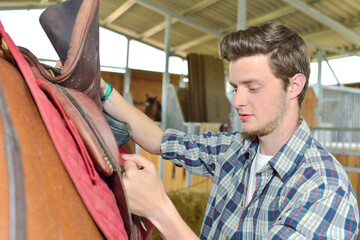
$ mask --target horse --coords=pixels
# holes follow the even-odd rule
[[[157,96],[153,97],[152,97],[147,94],[146,95],[146,100],[144,106],[145,106],[145,110],[144,111],[147,116],[154,121],[161,121],[161,103],[157,100]]]
[[[86,95],[73,89],[62,87],[46,79],[59,79],[60,75],[53,75],[56,69],[47,68],[39,63],[35,56],[24,49],[15,45],[0,23],[0,144],[1,148],[0,155],[0,225],[1,239],[141,239],[145,236],[139,227],[141,223],[146,232],[146,224],[138,217],[130,214],[121,180],[121,169],[117,142],[106,119],[95,101]],[[67,4],[75,3],[80,8],[92,9],[89,13],[95,13],[98,6],[98,1],[75,1],[63,2]],[[83,119],[78,112],[93,117],[94,123],[78,123],[76,119]],[[97,146],[89,147],[89,139],[84,139],[83,134],[90,131],[89,138],[95,136]],[[80,124],[88,124],[89,129],[79,129]],[[96,154],[100,155],[100,162],[96,162]],[[65,76],[71,79],[71,74]],[[81,45],[78,49],[85,49]],[[74,59],[79,59],[75,54]]]
[[[1,182],[0,193],[0,231],[3,239],[13,239],[14,235],[21,239],[49,239],[53,238],[76,239],[84,238],[89,239],[103,239],[102,235],[84,204],[60,158],[45,126],[42,118],[22,75],[16,66],[2,56],[0,60],[0,82],[1,114],[0,143],[1,149],[0,154],[0,178]]]

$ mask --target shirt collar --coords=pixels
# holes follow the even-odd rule
[[[293,173],[298,167],[306,151],[309,147],[312,140],[311,133],[310,129],[307,124],[306,121],[300,118],[300,125],[298,128],[290,138],[277,153],[274,157],[269,163],[275,170],[279,175],[281,177],[282,181],[286,181],[288,177],[292,175]]]
[[[305,151],[309,148],[311,140],[311,132],[309,127],[304,119],[300,117],[300,125],[294,133],[289,139],[275,155],[269,162],[269,163],[278,174],[282,181],[287,181],[286,180],[297,168],[300,162],[304,155]],[[244,149],[252,156],[254,156],[258,147],[258,143],[257,139],[252,141],[244,141]]]

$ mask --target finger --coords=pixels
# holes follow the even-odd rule
[[[129,160],[135,162],[135,163],[138,167],[142,166],[143,167],[147,167],[151,166],[152,163],[144,157],[138,154],[124,154],[122,156],[125,161],[125,162]]]
[[[131,159],[126,159],[128,160],[124,161],[124,166],[125,172],[129,172],[128,171],[133,168],[138,168],[138,165]]]

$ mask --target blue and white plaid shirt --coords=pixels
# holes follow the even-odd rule
[[[162,157],[184,167],[193,174],[214,177],[200,236],[201,239],[343,239],[355,239],[358,233],[359,213],[357,199],[347,174],[339,162],[311,136],[310,130],[305,121],[300,119],[301,125],[287,142],[279,151],[256,175],[256,188],[252,201],[245,207],[246,191],[248,187],[249,167],[256,153],[258,141],[243,140],[241,133],[206,133],[198,135],[187,134],[173,129],[166,130],[161,146]]]

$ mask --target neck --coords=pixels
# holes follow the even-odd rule
[[[286,116],[281,126],[268,135],[260,136],[258,138],[259,143],[261,148],[260,149],[260,153],[265,155],[274,156],[289,139],[300,125],[300,122],[297,114],[294,115],[294,117]]]

